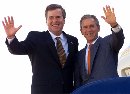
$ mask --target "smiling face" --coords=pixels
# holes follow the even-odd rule
[[[86,39],[88,43],[92,43],[98,36],[98,32],[100,31],[100,26],[96,24],[95,20],[92,18],[88,18],[83,20],[82,19],[81,26],[80,30],[82,34],[82,36],[83,34]]]
[[[62,10],[58,8],[57,9],[51,10],[50,9],[47,13],[46,22],[48,26],[49,31],[58,36],[60,35],[62,30],[65,23],[65,19],[63,17]]]

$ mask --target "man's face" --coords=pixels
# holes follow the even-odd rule
[[[98,36],[98,33],[100,29],[100,27],[96,25],[95,21],[93,20],[95,19],[90,18],[89,19],[85,19],[82,21],[80,30],[82,34],[83,36],[84,34],[84,36],[87,40],[88,43],[92,43]]]
[[[59,35],[60,35],[64,25],[65,21],[65,19],[63,17],[61,9],[54,9],[56,10],[51,10],[47,12],[46,22],[48,26],[49,31],[50,31],[54,34],[58,36]]]

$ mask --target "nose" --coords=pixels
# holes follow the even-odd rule
[[[58,19],[59,18],[55,17],[53,19],[54,23],[56,21],[58,21]]]
[[[91,32],[92,31],[91,27],[88,27],[87,30],[87,32]]]

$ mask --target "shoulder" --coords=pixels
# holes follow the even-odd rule
[[[68,37],[76,40],[78,39],[74,36],[67,34],[66,34]]]
[[[38,37],[42,36],[45,36],[46,32],[47,31],[31,31],[28,33],[28,37],[33,36],[31,37],[35,37],[40,36]]]
[[[67,34],[65,34],[65,36],[67,39],[68,40],[78,44],[78,39],[74,36]]]
[[[71,39],[73,39],[77,40],[77,38],[76,37],[69,34],[66,34],[63,30],[62,34],[63,32],[63,36],[64,34],[67,38]]]
[[[41,32],[43,31],[31,31],[27,34],[30,35],[36,35],[34,36],[39,35],[46,33],[44,32],[46,31]]]
[[[29,40],[33,40],[44,39],[46,36],[46,32],[45,31],[41,32],[43,31],[30,31],[28,34],[26,39]]]
[[[79,51],[78,50],[78,55],[83,55],[81,54],[86,53],[86,48],[85,47],[83,48]]]

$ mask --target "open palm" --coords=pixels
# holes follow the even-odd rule
[[[105,21],[113,27],[114,26],[117,24],[115,15],[114,10],[114,8],[111,9],[110,6],[106,6],[106,8],[103,8],[105,16],[106,17],[102,16],[102,17]]]
[[[15,28],[14,25],[14,21],[12,15],[10,18],[8,15],[8,21],[5,17],[4,20],[3,22],[2,20],[2,23],[3,25],[8,38],[10,38],[14,37],[16,33],[22,26],[21,24],[18,28]]]

